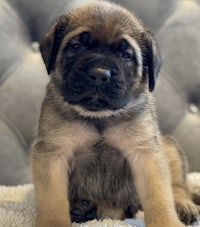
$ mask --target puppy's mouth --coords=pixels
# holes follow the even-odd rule
[[[69,104],[74,105],[78,105],[82,107],[86,110],[95,112],[103,110],[111,110],[113,111],[121,108],[125,105],[126,105],[127,100],[124,96],[124,91],[122,90],[118,90],[105,88],[95,87],[94,85],[90,84],[85,84],[85,86],[81,86],[78,90],[76,86],[74,89],[74,86],[67,85],[63,86],[65,87],[63,94],[65,102],[66,100]]]
[[[73,105],[78,105],[89,111],[96,111],[109,110],[113,111],[122,108],[126,104],[127,100],[126,94],[127,88],[123,75],[119,71],[117,67],[106,65],[108,63],[99,61],[89,62],[87,67],[83,68],[84,63],[78,63],[82,66],[70,71],[71,73],[68,72],[66,78],[63,82],[63,92],[64,100]]]
[[[86,92],[81,93],[77,94],[72,94],[74,92],[71,92],[71,96],[68,95],[64,97],[65,101],[72,105],[78,105],[89,111],[93,111],[110,110],[114,110],[115,108],[112,103],[113,102],[109,100],[109,98],[104,95],[100,92],[99,92],[93,88],[91,92],[91,89],[90,89]]]

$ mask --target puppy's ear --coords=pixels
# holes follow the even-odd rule
[[[143,51],[143,64],[145,68],[147,68],[148,73],[149,85],[149,91],[153,91],[155,87],[157,77],[160,70],[162,64],[162,60],[160,52],[157,45],[154,40],[150,32],[146,32],[144,36],[145,36],[145,47]]]
[[[69,19],[67,15],[61,15],[57,20],[52,26],[50,29],[50,31],[45,35],[40,44],[40,49],[42,57],[46,66],[46,67],[48,74],[50,74],[54,68],[55,63],[56,59],[59,49],[61,43],[64,36],[65,32]]]

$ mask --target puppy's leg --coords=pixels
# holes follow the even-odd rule
[[[136,188],[144,210],[145,216],[145,222],[147,227],[182,227],[184,226],[178,219],[174,206],[170,177],[169,168],[161,145],[154,143],[156,144],[152,146],[151,144],[141,145],[135,148],[136,149],[133,153],[131,149],[125,153],[130,165],[135,182]]]
[[[177,146],[176,144],[171,138],[167,137],[163,137],[163,145],[164,143],[165,152],[169,162],[170,170],[172,181],[172,187],[175,205],[178,214],[180,219],[186,224],[189,224],[197,220],[199,217],[200,208],[199,208],[193,203],[187,188],[186,180],[187,168],[187,164],[184,156],[181,151]]]
[[[71,225],[70,215],[69,202],[67,198],[68,193],[68,189],[67,162],[63,156],[55,153],[43,151],[41,147],[40,149],[33,152],[32,160],[33,162],[33,176],[35,188],[36,204],[37,213],[36,216],[36,227],[70,227]]]

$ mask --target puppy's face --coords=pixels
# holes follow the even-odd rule
[[[154,89],[156,77],[160,67],[160,62],[159,55],[151,35],[146,31],[142,25],[133,15],[123,8],[107,2],[101,2],[99,3],[90,5],[79,9],[66,15],[60,17],[56,23],[42,41],[41,46],[41,52],[49,74],[54,77],[63,97],[63,101],[77,108],[90,112],[98,112],[107,111],[114,112],[124,108],[137,101],[140,96],[146,92],[147,83],[151,92]]]
[[[101,40],[95,36],[98,28],[94,31],[90,31],[88,29],[69,40],[63,50],[62,56],[62,60],[63,90],[64,99],[71,104],[77,104],[85,108],[90,111],[96,111],[108,109],[112,110],[116,110],[126,105],[130,100],[134,98],[134,92],[132,92],[133,84],[138,76],[137,72],[138,64],[137,59],[135,56],[135,51],[131,45],[125,39],[121,37],[110,43],[106,40]]]

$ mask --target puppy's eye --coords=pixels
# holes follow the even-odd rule
[[[74,43],[70,45],[71,50],[74,51],[78,51],[82,49],[83,45],[80,43]]]
[[[132,54],[127,51],[123,51],[122,53],[121,51],[121,58],[123,58],[125,60],[131,60],[132,56]]]

